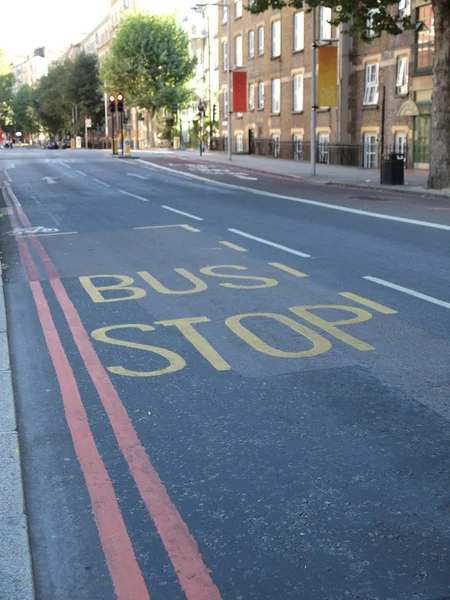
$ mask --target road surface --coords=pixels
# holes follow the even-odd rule
[[[3,205],[0,221],[9,329],[37,600],[344,600],[436,600],[450,597],[450,285],[450,205],[445,200],[314,185],[264,174],[202,165],[170,153],[141,155],[144,160],[117,160],[102,152],[17,150],[0,152]]]

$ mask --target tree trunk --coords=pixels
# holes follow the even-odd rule
[[[151,129],[151,145],[152,147],[156,147],[156,133],[155,128],[156,130],[155,117],[156,111],[153,107],[152,109],[150,109]]]
[[[428,183],[429,188],[440,189],[450,187],[450,0],[433,0],[435,36],[432,108],[432,140],[430,152],[430,171]]]

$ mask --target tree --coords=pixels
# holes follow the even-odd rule
[[[35,91],[28,85],[22,85],[12,99],[11,105],[13,113],[13,117],[16,129],[23,132],[26,136],[35,133],[39,127],[36,109],[35,108]]]
[[[66,62],[67,74],[67,86],[66,90],[67,100],[72,102],[79,107],[79,112],[81,117],[80,122],[81,128],[84,117],[90,117],[94,126],[101,123],[104,119],[104,106],[99,74],[99,66],[97,56],[83,52],[77,55],[73,62]]]
[[[63,63],[52,66],[47,75],[42,77],[36,90],[36,104],[39,117],[45,127],[52,136],[58,134],[62,136],[68,131],[70,131],[72,126],[72,104],[68,98],[68,75],[69,69],[67,63]]]
[[[194,73],[196,60],[190,57],[188,36],[172,17],[151,16],[135,13],[124,19],[112,44],[111,51],[102,64],[101,77],[106,86],[106,91],[124,91],[128,104],[149,111],[152,124],[157,110],[168,107],[175,102],[183,105],[190,97],[191,93],[186,84]],[[153,142],[155,142],[155,137],[153,132]]]
[[[440,189],[450,187],[450,30],[450,0],[431,0],[434,16],[435,41],[434,50],[432,113],[432,138],[430,164],[429,187]],[[335,15],[332,24],[346,24],[348,33],[358,35],[366,42],[370,41],[367,30],[367,22],[371,20],[371,28],[375,34],[387,33],[397,35],[406,29],[414,27],[412,20],[408,17],[401,18],[392,8],[398,4],[398,0],[385,0],[381,3],[377,0],[361,0],[357,2],[353,0],[308,0],[308,7],[325,6],[331,8]],[[303,7],[303,0],[254,0],[249,10],[256,15],[270,8],[278,10],[288,5],[297,9]]]
[[[0,47],[0,126],[3,127],[12,125],[12,115],[11,102],[13,93],[14,75],[10,71],[9,65],[6,56],[6,52]]]

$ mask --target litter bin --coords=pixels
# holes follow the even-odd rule
[[[381,169],[381,184],[392,185],[404,185],[404,159],[395,153],[390,153],[387,159],[383,157]]]

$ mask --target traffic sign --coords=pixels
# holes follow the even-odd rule
[[[91,128],[92,126],[92,120],[89,118],[85,118],[85,127],[87,128]]]

